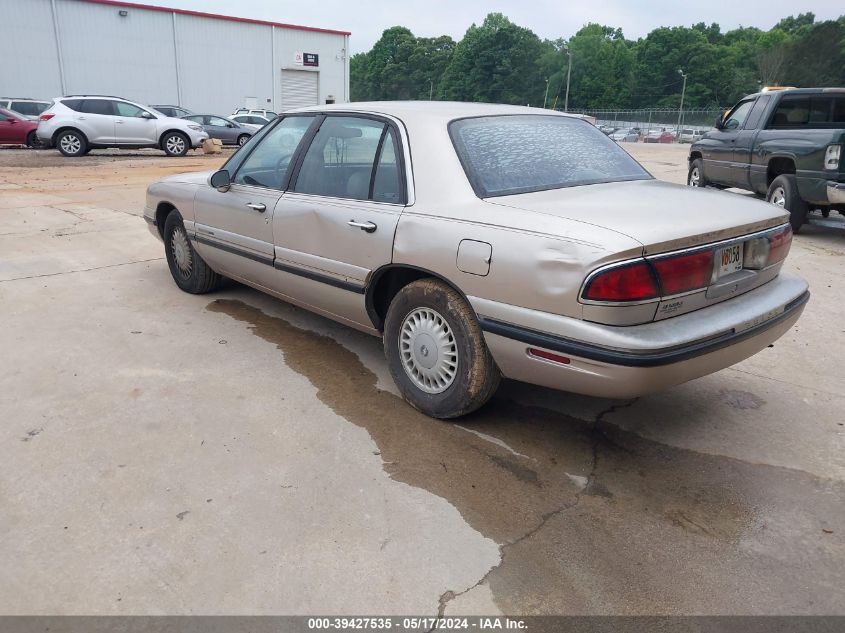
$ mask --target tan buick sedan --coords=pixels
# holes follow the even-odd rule
[[[432,417],[453,418],[475,410],[492,397],[501,376],[573,392],[617,398],[641,395],[720,370],[751,356],[779,338],[797,321],[810,295],[802,278],[780,271],[793,239],[786,214],[774,205],[713,190],[698,190],[657,181],[619,146],[586,121],[541,109],[470,103],[390,102],[336,105],[288,112],[260,131],[217,172],[171,176],[149,186],[145,216],[153,234],[164,242],[168,266],[177,285],[188,293],[209,293],[223,275],[383,339],[390,371],[406,401]]]

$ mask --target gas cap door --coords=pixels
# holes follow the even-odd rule
[[[465,239],[459,243],[457,256],[456,260],[457,268],[463,272],[481,276],[486,276],[489,272],[492,253],[492,247],[489,243],[475,240]]]

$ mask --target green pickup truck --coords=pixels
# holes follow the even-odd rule
[[[845,214],[845,88],[806,88],[763,92],[751,95],[742,100],[717,122],[715,127],[692,145],[689,154],[688,185],[693,186],[735,187],[765,195],[767,200],[788,210],[793,231],[797,232],[806,221],[809,210],[818,208],[826,218],[832,210]]]

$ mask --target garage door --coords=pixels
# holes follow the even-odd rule
[[[318,79],[319,73],[314,71],[282,70],[281,91],[281,112],[295,108],[318,105],[319,101]]]

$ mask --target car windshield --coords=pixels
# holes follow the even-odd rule
[[[571,117],[538,115],[502,115],[454,120],[449,124],[449,131],[468,178],[478,196],[484,198],[575,186],[619,181],[651,179],[651,175],[613,141],[591,124]]]

